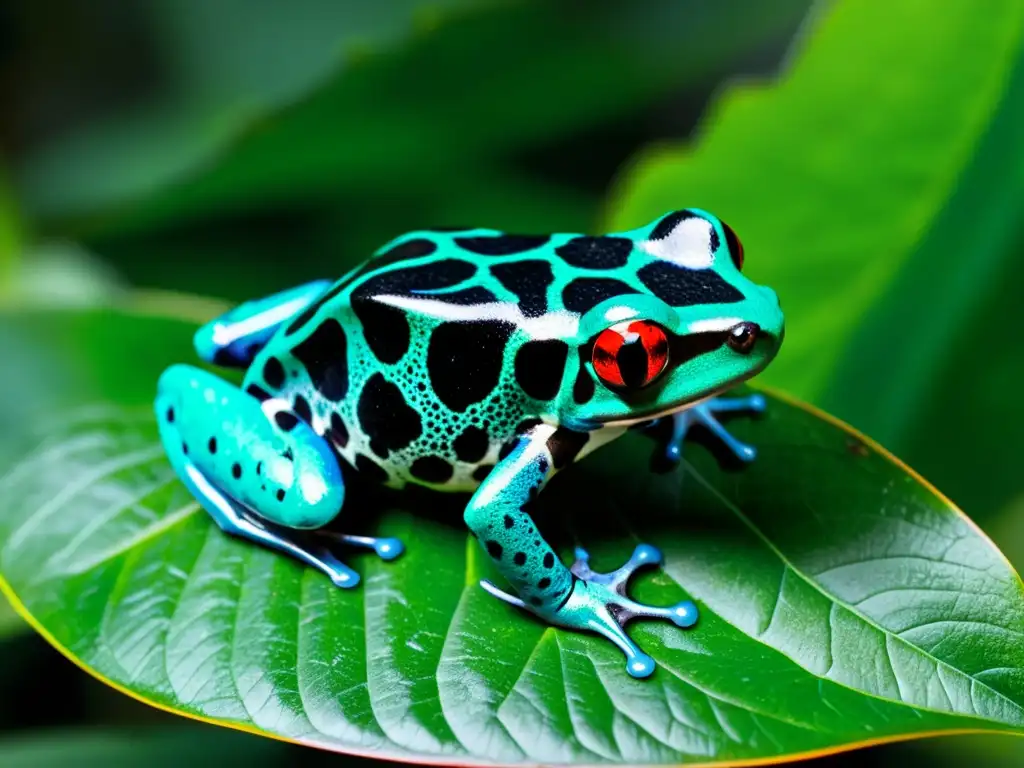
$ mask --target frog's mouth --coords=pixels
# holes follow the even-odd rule
[[[691,400],[671,406],[646,410],[639,408],[627,418],[611,418],[605,419],[595,418],[596,422],[602,426],[615,427],[628,427],[632,426],[683,411],[725,393],[760,373],[768,364],[771,360],[765,360],[763,364],[741,376]]]
[[[709,400],[727,391],[742,382],[737,381],[724,386],[698,398],[684,403],[662,409],[631,416],[624,419],[596,419],[602,426],[615,427],[628,427],[677,413]]]

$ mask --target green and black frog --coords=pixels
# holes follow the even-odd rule
[[[689,600],[672,607],[644,606],[627,596],[626,583],[637,567],[661,562],[660,551],[643,543],[615,573],[595,573],[582,549],[568,568],[540,535],[530,515],[531,503],[553,474],[630,429],[670,420],[665,457],[678,462],[688,427],[700,422],[742,460],[753,459],[754,449],[737,441],[718,423],[717,412],[763,410],[764,397],[722,398],[719,394],[762,370],[775,357],[783,338],[783,317],[776,293],[742,276],[743,248],[731,228],[706,211],[686,208],[631,231],[600,236],[574,234],[514,235],[483,228],[412,232],[398,237],[337,282],[318,281],[240,305],[196,332],[197,355],[207,362],[247,370],[241,388],[195,366],[173,365],[160,377],[156,407],[161,438],[176,473],[224,531],[282,551],[321,571],[340,587],[356,586],[359,576],[333,555],[331,538],[289,535],[295,529],[320,529],[340,515],[345,495],[343,464],[367,480],[397,488],[411,482],[442,491],[471,492],[464,520],[511,587],[509,594],[484,581],[488,592],[555,625],[601,633],[625,652],[629,674],[646,678],[655,666],[622,629],[633,617],[661,617],[685,628],[697,621],[697,608]],[[404,549],[396,539],[341,534],[340,539],[391,560]]]

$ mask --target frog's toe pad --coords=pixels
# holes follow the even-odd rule
[[[316,554],[318,560],[322,564],[321,568],[335,586],[345,589],[355,588],[360,582],[360,575],[339,560],[329,551],[325,548],[321,548]]]
[[[396,559],[404,553],[404,545],[398,538],[385,537],[387,538],[377,538],[373,546],[375,552],[382,560],[389,561]]]
[[[656,665],[653,659],[649,656],[639,651],[636,655],[627,662],[627,671],[630,676],[639,679],[647,678],[654,672]]]

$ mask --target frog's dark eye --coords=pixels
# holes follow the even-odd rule
[[[612,389],[637,389],[648,385],[658,378],[667,367],[669,346],[667,336],[663,328],[654,322],[643,320],[633,320],[617,324],[601,332],[595,340],[592,355],[594,370],[603,383]]]
[[[721,222],[727,246],[733,262],[737,270],[742,270],[744,259],[744,254],[743,247],[734,230],[728,224]]]

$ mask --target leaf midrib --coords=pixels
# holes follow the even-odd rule
[[[882,633],[888,642],[895,641],[920,654],[934,663],[965,676],[975,685],[981,686],[1009,705],[1024,718],[1024,706],[967,672],[915,645],[884,627],[852,606],[832,595],[795,565],[743,512],[739,507],[726,497],[688,463],[684,462],[684,471],[695,479],[750,529],[775,555],[793,573],[834,605],[841,606],[869,626]],[[977,713],[969,714],[955,710],[942,710],[902,699],[895,700],[879,694],[853,687],[841,681],[822,677],[806,667],[797,659],[737,627],[745,635],[790,658],[809,673],[819,678],[847,688],[857,693],[890,702],[895,701],[910,708],[939,714],[973,718],[1002,725],[1013,725]],[[893,668],[893,673],[898,682],[898,676]]]

